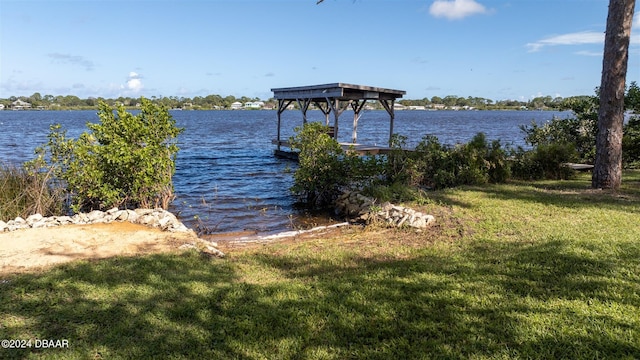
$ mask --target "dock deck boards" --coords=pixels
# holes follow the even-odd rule
[[[373,155],[386,154],[392,151],[392,148],[388,147],[374,145],[346,143],[339,143],[342,148],[345,152],[350,151],[356,152],[359,155]],[[274,140],[271,142],[275,145],[279,145],[279,147],[285,147],[291,149],[290,141],[284,140]],[[276,154],[283,157],[289,157],[294,158],[295,156],[288,156],[284,154],[288,153],[296,153],[292,150],[286,151],[281,150]]]

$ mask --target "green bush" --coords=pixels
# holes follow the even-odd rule
[[[440,143],[437,137],[432,135],[426,135],[421,141],[416,148],[414,152],[407,153],[413,160],[416,171],[419,175],[414,178],[420,181],[418,185],[428,188],[439,188],[451,186],[455,186],[455,177],[454,173],[455,169],[454,161],[452,158],[452,149]]]
[[[417,171],[420,175],[421,185],[430,188],[442,188],[468,184],[475,184],[504,182],[509,178],[510,174],[506,151],[497,140],[489,144],[484,133],[478,133],[469,143],[457,145],[452,147],[441,144],[435,136],[425,136],[416,148],[413,154],[407,155],[412,157]]]
[[[625,95],[625,109],[631,110],[636,112],[637,115],[640,111],[640,88],[636,81],[632,81],[629,86]]]
[[[566,179],[571,177],[575,172],[565,164],[572,162],[593,163],[595,158],[599,100],[597,96],[580,96],[566,99],[563,103],[563,108],[572,110],[576,114],[574,118],[563,119],[554,117],[552,120],[540,125],[533,122],[528,126],[521,126],[521,130],[525,133],[525,142],[533,148],[526,152],[521,148],[515,151],[513,155],[514,160],[511,165],[512,173],[515,178],[532,180],[547,179]]]
[[[113,109],[104,102],[100,103],[98,114],[101,123],[87,125],[90,131],[82,133],[78,139],[69,139],[59,125],[52,125],[48,143],[37,150],[38,156],[30,165],[36,168],[41,167],[50,168],[56,178],[66,187],[71,199],[71,208],[75,211],[112,208],[161,207],[166,209],[173,198],[173,188],[172,177],[175,171],[175,158],[178,150],[176,139],[183,129],[176,127],[175,122],[166,108],[161,107],[146,99],[142,99],[140,113],[136,115],[130,113],[122,106]]]
[[[461,184],[477,184],[489,182],[493,183],[506,181],[509,176],[509,169],[506,160],[506,154],[499,141],[496,140],[489,144],[484,133],[478,133],[469,143],[456,147],[454,153],[457,159],[456,163],[460,170],[457,175]]]
[[[411,186],[416,186],[421,184],[423,180],[423,175],[420,168],[420,164],[416,156],[412,156],[412,152],[406,152],[406,143],[407,137],[399,134],[392,134],[391,150],[387,155],[383,157],[384,166],[384,170],[381,175],[385,178],[387,184],[405,184]]]
[[[424,189],[439,189],[456,186],[507,182],[510,178],[531,179],[567,179],[575,173],[566,163],[574,162],[579,158],[572,141],[548,142],[572,133],[563,127],[570,123],[553,122],[551,126],[531,128],[529,140],[536,144],[533,150],[526,151],[521,148],[514,150],[503,147],[499,140],[489,142],[484,133],[479,133],[468,143],[449,146],[440,143],[436,136],[426,135],[413,151],[405,151],[406,137],[394,134],[391,152],[387,155],[375,157],[362,157],[345,152],[335,140],[326,135],[326,127],[316,123],[307,124],[304,128],[298,129],[295,137],[291,140],[294,147],[300,150],[300,166],[294,176],[295,183],[292,190],[313,206],[330,204],[342,190],[356,188],[382,201],[388,200],[403,201],[415,200],[425,202]]]
[[[551,156],[556,158],[563,153],[573,161],[592,164],[595,158],[596,137],[598,130],[598,120],[599,98],[596,90],[596,96],[583,96],[567,98],[563,101],[562,108],[573,111],[575,118],[564,119],[554,118],[549,122],[538,126],[534,121],[531,125],[521,127],[525,135],[525,141],[535,149],[539,146],[545,146],[538,153],[531,155],[543,161],[543,156]],[[625,166],[630,166],[640,161],[640,126],[637,122],[631,121],[624,127],[623,150],[623,155]],[[625,109],[640,112],[640,89],[636,82],[631,82],[625,93]],[[557,169],[556,164],[550,164],[548,169]],[[570,148],[574,149],[573,154],[569,154]]]
[[[626,168],[636,168],[640,167],[640,116],[632,116],[624,127],[622,144],[623,152],[623,163]]]
[[[558,145],[562,147],[572,147],[575,151],[573,157],[575,161],[586,163],[593,163],[595,156],[595,138],[597,130],[597,113],[595,113],[596,118],[587,117],[582,119],[574,118],[565,119],[555,118],[541,125],[532,122],[530,126],[522,126],[521,128],[525,135],[525,142],[535,148],[539,146],[543,146]]]
[[[568,167],[567,163],[575,161],[577,157],[576,151],[572,144],[562,143],[556,144],[541,144],[532,150],[526,151],[521,148],[513,152],[511,167],[510,165],[512,176],[515,178],[527,180],[556,179],[569,179],[575,172],[572,168]]]
[[[298,150],[299,165],[294,174],[294,184],[291,189],[303,202],[315,207],[323,207],[331,204],[342,191],[349,189],[362,189],[375,181],[376,175],[382,173],[382,167],[378,157],[372,156],[359,156],[353,152],[343,150],[338,142],[328,135],[329,128],[317,122],[311,122],[295,129],[296,134],[290,139],[292,148]]]
[[[485,157],[487,163],[489,180],[490,183],[505,183],[511,176],[511,171],[508,159],[508,152],[501,144],[499,140],[494,140],[487,147],[487,151]]]
[[[640,168],[640,88],[634,80],[630,85],[625,96],[625,108],[635,112],[624,127],[623,134],[623,162],[625,167],[634,168]]]

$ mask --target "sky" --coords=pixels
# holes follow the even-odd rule
[[[479,97],[495,100],[527,100],[541,96],[564,97],[593,94],[600,82],[608,0],[323,0],[209,0],[0,0],[0,97],[40,95],[69,95],[104,98],[169,96],[186,97],[217,95],[267,99],[273,96],[272,88],[334,83],[358,84],[406,91],[405,100],[448,96]],[[636,5],[626,82],[640,81],[640,5]]]

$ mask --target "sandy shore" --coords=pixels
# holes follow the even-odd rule
[[[40,270],[54,265],[81,259],[100,259],[120,255],[126,255],[131,256],[162,252],[175,251],[183,244],[194,244],[198,239],[194,233],[173,233],[127,222],[115,222],[108,224],[78,225],[70,225],[52,228],[46,228],[26,229],[9,232],[0,233],[0,275]]]
[[[342,228],[347,227],[348,223],[340,223],[317,227],[306,230],[287,231],[275,234],[261,235],[248,231],[205,235],[200,238],[193,232],[169,232],[143,225],[126,222],[114,222],[106,224],[70,225],[46,228],[31,228],[7,232],[0,232],[0,276],[11,274],[45,270],[52,266],[77,260],[102,259],[117,256],[132,256],[175,251],[180,251],[181,246],[187,244],[193,245],[200,250],[215,256],[220,256],[215,247],[220,249],[224,252],[276,243],[296,242],[326,236]],[[208,246],[215,246],[207,251]]]

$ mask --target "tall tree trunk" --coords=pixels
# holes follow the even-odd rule
[[[616,189],[620,187],[622,178],[622,146],[624,111],[625,80],[627,71],[628,53],[635,0],[610,0],[608,14],[605,39],[598,119],[598,133],[596,139],[596,150],[595,165],[592,178],[592,188],[607,188]]]

